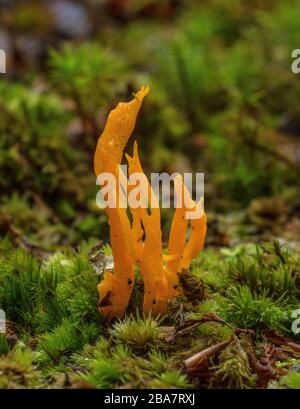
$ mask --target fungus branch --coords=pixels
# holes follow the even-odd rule
[[[206,231],[206,217],[200,202],[196,203],[192,200],[181,176],[177,176],[175,180],[175,192],[176,198],[183,205],[176,208],[172,224],[168,249],[170,254],[162,255],[162,245],[161,218],[158,200],[149,183],[144,173],[139,159],[137,142],[134,146],[133,157],[126,155],[129,167],[129,178],[133,177],[136,173],[143,176],[145,181],[143,187],[128,183],[127,177],[119,171],[125,147],[133,131],[138,113],[144,98],[149,93],[149,87],[142,87],[133,100],[127,103],[121,103],[110,113],[104,130],[98,141],[94,159],[94,168],[97,176],[104,173],[110,173],[115,177],[116,185],[107,192],[114,200],[115,206],[105,208],[109,220],[110,230],[110,237],[115,267],[114,273],[105,271],[104,277],[98,288],[100,298],[99,309],[109,320],[123,316],[127,307],[134,284],[134,264],[138,265],[144,281],[144,298],[143,309],[146,314],[161,315],[166,312],[168,301],[178,294],[178,275],[182,269],[187,269],[193,259],[203,247]],[[138,205],[129,207],[132,217],[132,224],[129,220],[125,206],[120,206],[119,201],[121,193],[117,188],[120,184],[128,188],[128,193],[133,196]],[[186,238],[189,221],[186,217],[186,211],[199,211],[199,217],[191,221],[191,235],[186,244]]]

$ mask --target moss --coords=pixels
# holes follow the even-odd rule
[[[268,295],[275,299],[282,297],[283,295],[292,302],[299,294],[297,283],[299,279],[297,267],[297,257],[290,251],[281,247],[277,241],[271,243],[266,243],[256,247],[256,254],[241,254],[229,261],[228,270],[228,274],[236,281],[246,284],[254,292]]]
[[[29,348],[23,349],[17,348],[9,353],[8,355],[0,360],[0,389],[8,389],[31,388],[37,387],[41,385],[41,374],[34,365],[34,354]]]
[[[146,350],[150,348],[158,343],[158,322],[151,317],[150,315],[146,317],[140,317],[138,314],[135,318],[132,315],[127,317],[121,321],[116,322],[110,332],[115,342],[130,345],[139,350]]]
[[[300,373],[295,371],[291,371],[286,375],[285,375],[278,381],[271,382],[268,387],[271,389],[298,389],[300,388]]]
[[[36,320],[37,313],[41,313],[42,305],[49,305],[48,315],[52,313],[56,306],[53,305],[53,300],[57,285],[57,281],[56,276],[52,272],[46,273],[41,269],[41,263],[27,252],[21,249],[17,249],[19,250],[6,252],[1,259],[0,276],[1,284],[1,292],[0,296],[2,308],[6,311],[7,317],[14,322],[29,331],[37,328],[38,324]],[[57,313],[60,314],[60,309],[57,308]]]
[[[252,374],[248,357],[247,352],[243,348],[241,344],[237,338],[235,341],[227,346],[220,354],[218,360],[218,364],[215,368],[215,375],[218,380],[218,385],[223,385],[228,388],[234,388],[241,389],[248,388],[254,385],[254,378]]]
[[[5,335],[0,333],[0,356],[5,355],[9,352],[10,349],[9,344]]]
[[[255,387],[256,372],[248,364],[249,350],[235,333],[237,326],[245,331],[253,330],[252,339],[257,351],[257,359],[263,359],[262,344],[267,329],[275,330],[286,336],[292,336],[289,312],[297,306],[298,294],[288,280],[278,280],[278,285],[268,278],[262,276],[261,270],[269,272],[274,278],[283,266],[290,271],[290,278],[297,280],[298,257],[290,252],[271,243],[260,246],[256,249],[250,246],[233,248],[226,252],[219,250],[205,252],[194,262],[193,271],[197,281],[200,276],[205,286],[205,300],[189,301],[183,295],[171,304],[167,316],[158,321],[149,316],[144,317],[135,312],[114,323],[111,328],[106,328],[97,309],[98,296],[96,287],[99,280],[89,261],[89,253],[94,243],[84,243],[77,253],[69,250],[59,252],[42,262],[24,250],[14,249],[8,241],[0,241],[0,278],[2,285],[0,293],[0,306],[7,308],[7,318],[15,321],[8,325],[9,334],[1,337],[1,362],[12,362],[2,379],[2,387],[14,387],[15,382],[23,382],[34,387],[41,385],[51,388],[67,387],[63,373],[75,382],[82,380],[95,387],[170,388],[206,387],[215,385],[232,388]],[[219,342],[232,338],[236,340],[208,362],[209,372],[204,378],[185,371],[182,361],[196,353]],[[289,355],[283,349],[276,359],[276,367],[290,372],[297,363],[297,356]],[[219,315],[226,324],[213,321],[190,326],[178,333],[176,329],[189,320],[200,320],[206,314]],[[28,366],[21,366],[25,377],[15,379],[13,374],[23,354]],[[269,383],[269,387],[290,387],[283,377]],[[219,276],[215,285],[205,279],[215,273]],[[279,296],[286,288],[290,288],[290,297]],[[141,299],[137,297],[130,303],[141,303]],[[16,347],[11,343],[16,338]]]
[[[38,360],[43,363],[48,363],[53,362],[57,364],[62,358],[66,361],[72,353],[76,351],[80,351],[86,344],[94,342],[99,334],[99,330],[95,324],[77,324],[70,320],[64,320],[61,325],[56,328],[51,332],[43,334],[39,343],[39,351],[40,349]]]
[[[178,371],[174,370],[172,371],[167,371],[162,374],[156,379],[151,382],[150,381],[149,387],[152,388],[167,389],[186,388],[190,388],[191,386],[186,376]]]
[[[246,286],[231,286],[228,290],[225,298],[220,303],[222,309],[221,314],[226,320],[241,328],[251,328],[255,327],[262,328],[272,328],[279,331],[284,329],[286,324],[288,324],[288,313],[283,303],[275,302],[265,294],[258,295],[251,292],[250,288]]]
[[[124,382],[128,376],[122,369],[122,366],[124,363],[124,358],[127,358],[129,352],[128,347],[119,346],[115,352],[113,357],[108,357],[104,352],[100,351],[96,352],[94,358],[91,362],[89,366],[89,374],[83,377],[87,381],[99,388],[107,388],[112,386],[112,385],[125,383]],[[118,361],[121,357],[123,361]]]

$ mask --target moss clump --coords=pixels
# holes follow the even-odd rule
[[[121,343],[130,345],[137,349],[146,350],[158,343],[158,322],[151,317],[150,315],[144,318],[137,315],[137,317],[130,315],[123,320],[116,322],[110,332],[116,343]]]
[[[300,373],[292,370],[292,371],[285,375],[278,381],[271,382],[269,386],[270,389],[300,389]]]
[[[9,352],[6,356],[1,358],[0,363],[0,389],[9,389],[30,388],[39,387],[41,384],[41,374],[34,365],[34,353],[28,348],[23,349],[17,348],[13,351]]]
[[[284,296],[291,301],[295,300],[295,297],[299,297],[299,292],[298,283],[300,278],[299,273],[299,259],[298,255],[284,248],[276,241],[256,247],[256,253],[250,255],[246,254],[240,254],[229,262],[228,271],[229,276],[235,280],[246,285],[253,291],[257,293],[262,293],[270,296],[275,299]]]
[[[253,385],[253,378],[247,353],[243,348],[241,344],[236,337],[235,342],[230,343],[220,354],[218,359],[219,361],[218,365],[214,367],[215,371],[215,376],[218,381],[217,384],[222,385],[228,388],[234,388],[241,389],[248,388]]]
[[[276,330],[282,330],[288,321],[288,313],[285,306],[277,301],[276,302],[264,294],[258,295],[252,292],[250,288],[246,286],[231,286],[228,290],[225,299],[220,300],[220,304],[222,309],[221,314],[227,322],[230,322],[239,327],[244,328],[251,328],[255,327],[260,328],[272,328]]]
[[[109,351],[96,350],[94,355],[92,359],[89,364],[89,373],[82,377],[96,387],[101,388],[107,388],[113,385],[119,385],[125,383],[129,378],[129,374],[124,369],[126,364],[130,356],[130,350],[128,346],[118,345],[110,356]]]
[[[133,388],[177,388],[190,387],[190,384],[185,374],[175,368],[168,360],[168,359],[155,349],[153,349],[142,357],[141,355],[135,355],[134,351],[128,346],[120,344],[111,349],[100,350],[96,346],[94,354],[88,364],[88,374],[80,376],[81,378],[98,388],[117,387],[123,386]]]
[[[5,335],[0,333],[0,356],[2,355],[6,355],[9,351],[10,349],[9,344]]]
[[[180,373],[179,371],[174,370],[170,370],[165,372],[158,376],[158,379],[153,380],[150,384],[149,386],[152,388],[167,389],[185,388],[189,388],[192,386],[191,385],[187,378],[185,374]]]
[[[40,351],[38,359],[40,362],[47,363],[59,363],[63,357],[66,360],[71,353],[78,351],[83,348],[85,344],[93,342],[99,334],[99,330],[95,324],[76,324],[70,320],[64,320],[61,325],[49,333],[43,334],[39,343],[39,347]]]

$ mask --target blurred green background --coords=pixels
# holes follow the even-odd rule
[[[147,172],[205,171],[205,204],[209,217],[208,244],[222,246],[249,239],[281,237],[289,241],[300,241],[300,106],[299,102],[300,76],[291,72],[292,50],[300,47],[300,2],[295,0],[101,0],[69,1],[65,0],[23,1],[0,0],[0,47],[7,52],[7,73],[0,78],[0,234],[25,247],[41,247],[52,250],[62,245],[77,245],[83,240],[108,240],[108,229],[105,214],[96,207],[96,188],[92,162],[94,150],[108,113],[121,100],[128,100],[142,84],[150,84],[151,92],[145,101],[133,138],[139,141],[142,162]],[[169,225],[171,212],[163,210],[164,232]]]

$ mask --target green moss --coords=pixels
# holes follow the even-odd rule
[[[57,283],[56,275],[51,272],[46,272],[42,270],[41,263],[25,251],[21,249],[17,249],[19,250],[7,252],[3,255],[0,261],[0,279],[1,283],[0,300],[2,308],[6,311],[7,317],[18,325],[25,327],[26,330],[31,331],[39,325],[37,321],[37,314],[40,315],[44,309],[43,305],[48,305],[50,310],[46,313],[49,315],[57,308],[57,312],[56,319],[60,319],[61,313],[59,306],[53,304]]]
[[[251,373],[250,365],[247,353],[242,347],[239,341],[236,339],[233,343],[229,344],[219,355],[219,362],[215,369],[215,374],[220,384],[225,386],[228,388],[234,388],[241,389],[248,388],[253,385],[253,377]],[[251,381],[252,379],[252,385],[250,381]]]
[[[2,355],[6,355],[9,351],[10,349],[9,344],[5,335],[0,333],[0,356]]]
[[[190,388],[191,386],[187,379],[186,375],[183,374],[178,371],[174,370],[170,371],[167,371],[163,373],[156,379],[151,382],[150,381],[149,387],[153,388],[166,389],[186,388]]]
[[[2,357],[0,361],[0,389],[14,389],[25,388],[32,388],[41,386],[41,375],[34,365],[34,353],[28,348],[23,349],[17,348],[9,353],[6,357]]]
[[[255,327],[262,328],[271,328],[279,331],[284,329],[286,324],[288,324],[288,313],[285,306],[279,302],[274,302],[271,298],[264,294],[259,295],[252,293],[250,288],[246,286],[231,286],[228,290],[225,298],[220,303],[221,309],[221,316],[224,317],[227,322],[230,322],[239,327],[244,328],[251,328]]]
[[[43,335],[40,342],[40,346],[41,352],[39,358],[40,361],[48,362],[52,361],[56,363],[65,355],[65,356],[69,355],[76,350],[80,348],[81,344],[76,332],[76,327],[73,322],[64,321],[61,325],[52,331]]]
[[[110,332],[116,343],[122,343],[130,345],[140,350],[144,350],[148,349],[152,346],[157,344],[158,340],[158,322],[151,317],[150,315],[146,317],[140,317],[138,314],[136,318],[132,315],[127,317],[121,321],[116,322]]]
[[[293,302],[298,295],[299,297],[299,291],[297,283],[299,279],[299,275],[297,267],[297,259],[293,253],[283,248],[275,241],[265,245],[257,246],[256,254],[252,255],[245,254],[239,255],[229,260],[228,270],[229,276],[241,283],[245,283],[251,290],[259,294],[267,294],[275,300],[283,296]]]
[[[127,374],[123,372],[120,364],[117,360],[113,358],[109,358],[102,353],[104,352],[96,352],[95,356],[90,365],[90,370],[88,375],[83,377],[88,381],[99,388],[107,388],[113,385],[122,383]],[[119,349],[119,353],[122,352],[121,354],[123,358],[126,353],[126,349]],[[124,348],[122,345],[120,348]]]
[[[43,363],[49,363],[52,361],[57,364],[62,358],[66,361],[70,355],[76,351],[80,351],[85,345],[95,341],[99,334],[99,330],[95,324],[77,324],[70,320],[64,320],[61,325],[52,331],[43,335],[40,340],[39,347],[40,351],[39,356],[39,361]]]
[[[234,334],[234,328],[254,329],[253,342],[261,340],[265,329],[275,330],[284,335],[291,334],[291,325],[289,312],[297,306],[298,294],[296,290],[298,257],[273,243],[261,245],[255,250],[251,246],[233,248],[226,252],[216,250],[205,252],[194,262],[193,269],[197,279],[202,277],[205,287],[205,299],[191,302],[182,297],[172,302],[169,311],[163,322],[170,327],[161,327],[161,323],[150,316],[142,316],[137,313],[129,315],[113,324],[111,328],[105,328],[97,308],[98,297],[97,286],[99,280],[88,260],[93,241],[82,246],[77,253],[68,250],[56,253],[43,263],[24,250],[14,249],[7,240],[0,242],[0,278],[2,285],[0,293],[1,308],[5,307],[8,320],[13,319],[19,338],[17,352],[13,349],[6,337],[0,336],[2,359],[13,357],[13,362],[24,359],[28,364],[29,377],[26,384],[53,387],[64,384],[59,375],[67,373],[72,379],[83,380],[96,387],[107,388],[124,386],[132,388],[188,388],[197,385],[208,386],[208,382],[230,388],[255,387],[255,375],[247,362],[243,343],[237,339],[212,359],[210,365],[212,379],[203,384],[196,378],[185,373],[182,360],[207,347],[231,338]],[[217,314],[227,323],[208,322],[187,328],[182,334],[176,334],[176,327],[190,319],[201,319],[204,314]],[[276,361],[276,366],[281,365],[290,370],[296,362],[294,358]],[[2,381],[3,387],[11,387],[11,377],[14,369],[10,368]],[[290,269],[289,277],[294,280],[280,280],[281,268]],[[262,276],[261,269],[274,277],[279,277],[277,285],[269,277]],[[216,286],[205,278],[218,274]],[[37,349],[34,353],[21,348],[25,344]],[[282,295],[289,287],[290,291],[289,298]],[[291,387],[284,383],[279,387]],[[38,363],[38,370],[32,363]]]
[[[127,64],[122,58],[107,50],[95,43],[85,43],[80,46],[65,45],[61,51],[53,50],[50,51],[51,80],[61,92],[63,94],[73,99],[81,116],[85,118],[91,118],[91,116],[120,86],[119,84],[125,83],[127,74]]]
[[[271,382],[269,386],[269,388],[274,389],[274,388],[279,389],[300,389],[300,373],[295,371],[291,371],[286,375],[285,375],[277,382]]]

